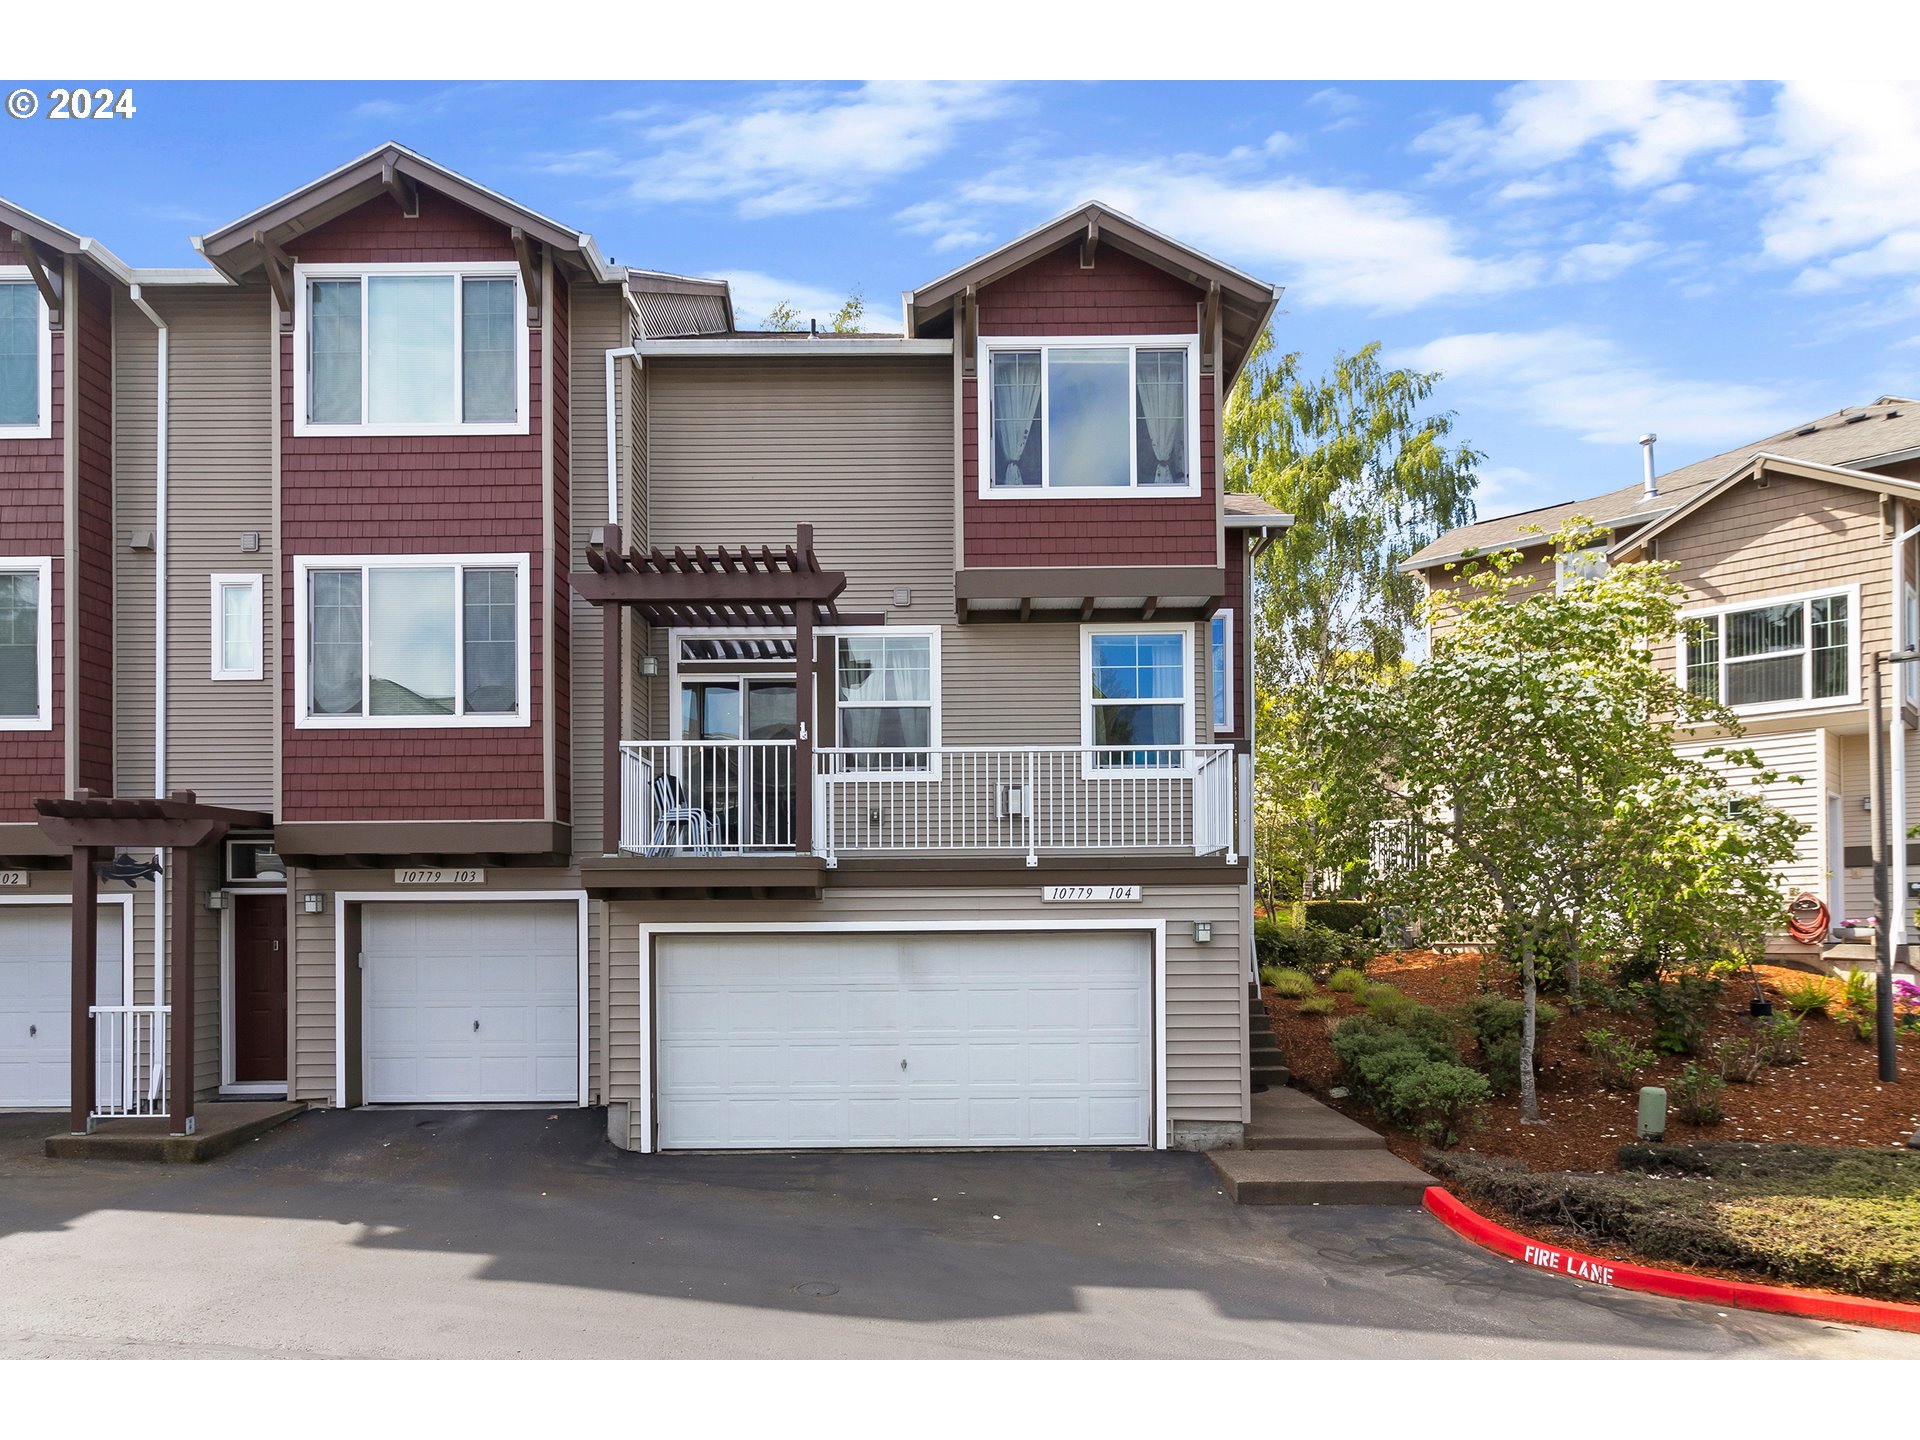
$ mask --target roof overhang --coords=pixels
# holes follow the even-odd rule
[[[273,249],[384,194],[405,208],[419,186],[427,187],[552,249],[559,256],[570,256],[596,280],[607,281],[625,274],[602,259],[588,234],[572,229],[391,141],[276,200],[193,241],[196,248],[209,262],[235,279],[262,265]]]
[[[638,341],[633,348],[638,356],[658,358],[771,358],[882,357],[887,358],[952,356],[953,342],[949,339],[865,338],[850,336],[802,336],[788,339],[689,337]]]
[[[956,609],[961,623],[1053,621],[1084,623],[1099,621],[1189,621],[1209,618],[1225,599],[1224,567],[1147,565],[1106,567],[1066,566],[966,568],[955,572]]]
[[[1840,485],[1882,495],[1920,500],[1920,483],[1844,466],[1828,465],[1762,451],[1712,485],[1706,487],[1653,523],[1616,542],[1609,550],[1610,557],[1625,556],[1708,505],[1742,481],[1769,475],[1782,475]]]
[[[1080,205],[1006,244],[906,294],[905,314],[912,333],[952,308],[958,296],[990,284],[1071,241],[1079,240],[1090,256],[1109,245],[1189,283],[1204,292],[1218,293],[1224,341],[1223,389],[1231,383],[1277,304],[1282,291],[1096,201]]]

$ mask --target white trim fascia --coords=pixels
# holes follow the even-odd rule
[[[1164,335],[1113,335],[1021,337],[983,336],[977,340],[975,382],[976,485],[979,498],[1003,500],[1076,500],[1080,501],[1197,498],[1202,492],[1199,355],[1201,338],[1197,333]],[[1046,350],[1118,348],[1128,348],[1128,411],[1129,465],[1127,486],[1053,487],[1049,482],[1051,465],[1048,423],[1049,387]],[[1181,487],[1138,484],[1138,427],[1134,415],[1137,398],[1137,351],[1141,349],[1184,349],[1187,353],[1187,442],[1189,482]],[[993,486],[991,353],[996,350],[1041,350],[1041,393],[1034,423],[1040,428],[1041,484],[1033,487]]]
[[[334,892],[334,995],[335,1069],[334,1106],[346,1109],[346,965],[345,961],[346,905],[370,903],[422,903],[575,902],[578,915],[577,1007],[578,1107],[588,1107],[589,1022],[588,958],[589,896],[584,889],[568,888],[534,891],[488,891],[472,887],[342,892]]]
[[[959,933],[1012,933],[1133,932],[1151,935],[1154,1052],[1152,1148],[1163,1151],[1168,1145],[1167,1024],[1167,969],[1166,918],[1138,918],[911,920],[788,922],[658,922],[639,924],[641,1077],[640,1088],[641,1154],[654,1152],[654,940],[662,936],[700,934]],[[972,1146],[969,1150],[1044,1148]]]
[[[524,280],[517,260],[448,262],[332,262],[294,265],[293,430],[294,437],[402,437],[523,436],[531,434],[530,326]],[[382,276],[433,276],[511,279],[515,294],[516,420],[509,422],[468,422],[458,419],[441,422],[402,423],[369,421],[371,373],[369,316],[370,290],[364,279]],[[361,420],[356,423],[311,422],[308,418],[308,349],[310,325],[311,281],[317,279],[362,279],[360,343]],[[453,287],[451,400],[456,417],[462,405],[463,311],[460,285]]]
[[[532,724],[531,679],[530,554],[521,552],[486,554],[410,554],[342,556],[301,555],[293,557],[294,696],[294,728],[359,730],[527,728]],[[369,614],[370,588],[365,573],[378,569],[503,568],[516,567],[518,652],[516,656],[518,699],[514,712],[500,714],[428,716],[372,716],[368,711],[371,684]],[[309,574],[315,569],[358,569],[362,571],[362,713],[358,715],[309,716]],[[464,705],[463,668],[464,603],[457,574],[454,599],[455,701]]]
[[[227,572],[210,574],[210,680],[215,681],[259,681],[264,676],[264,575],[260,572]],[[253,597],[255,631],[252,637],[252,664],[235,669],[227,669],[223,664],[225,653],[225,613],[222,590],[235,586],[251,589]]]
[[[638,341],[632,349],[640,357],[737,357],[778,358],[872,356],[949,356],[955,343],[949,339],[861,337],[854,335],[825,335],[783,339],[737,338],[667,338]]]
[[[36,606],[37,711],[36,716],[0,716],[0,732],[26,732],[49,731],[52,727],[53,676],[52,625],[54,608],[51,581],[52,557],[0,556],[0,573],[19,574],[30,573],[36,576],[38,583]]]
[[[37,342],[37,419],[31,424],[0,424],[0,441],[47,439],[52,437],[52,342],[51,313],[33,278],[31,270],[24,266],[0,265],[0,283],[26,283],[33,288],[38,319]],[[70,324],[63,333],[75,333]]]
[[[1688,609],[1677,614],[1674,638],[1675,681],[1683,690],[1686,684],[1687,648],[1684,627],[1689,620],[1712,619],[1735,613],[1838,596],[1848,598],[1849,689],[1843,696],[1812,698],[1810,693],[1801,699],[1727,707],[1737,716],[1752,717],[1804,712],[1817,713],[1846,709],[1861,704],[1861,661],[1863,641],[1859,582]],[[1813,646],[1810,629],[1799,652],[1810,670]],[[1723,653],[1717,661],[1724,689],[1725,666],[1730,662]],[[1746,659],[1754,662],[1768,657],[1754,656]]]
[[[288,901],[288,915],[291,920],[291,893],[288,887],[249,886],[237,889],[220,886],[216,891],[224,896],[219,925],[219,995],[221,1052],[219,1089],[222,1094],[280,1096],[287,1095],[289,1080],[252,1082],[237,1082],[234,1078],[235,1069],[233,1007],[234,962],[234,903],[237,898],[249,896],[280,896]],[[285,959],[291,965],[291,946],[289,942]],[[289,1008],[291,1012],[292,988],[289,984]],[[289,1049],[287,1060],[290,1069],[292,1056]]]
[[[1198,722],[1194,682],[1198,622],[1089,622],[1080,624],[1079,701],[1081,728],[1081,771],[1083,780],[1123,780],[1143,777],[1187,775],[1193,772],[1192,751],[1200,742],[1196,739]],[[1184,636],[1182,669],[1184,718],[1183,737],[1174,746],[1158,747],[1150,743],[1102,748],[1151,750],[1158,748],[1181,748],[1190,757],[1177,766],[1131,766],[1097,767],[1094,763],[1095,741],[1093,737],[1091,679],[1091,645],[1096,634],[1171,634]],[[1147,700],[1148,704],[1166,704],[1166,700]]]

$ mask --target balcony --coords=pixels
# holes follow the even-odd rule
[[[1115,749],[1079,746],[953,746],[905,750],[818,749],[811,752],[811,836],[796,834],[796,741],[623,742],[620,849],[625,855],[672,859],[811,854],[831,868],[844,856],[1015,856],[1036,867],[1042,855],[1214,855],[1236,864],[1236,788],[1233,750],[1223,745]]]

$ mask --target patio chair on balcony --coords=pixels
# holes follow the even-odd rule
[[[672,849],[702,854],[710,853],[713,833],[713,820],[708,811],[689,802],[684,784],[678,775],[664,774],[655,777],[650,785],[654,822],[648,853],[654,857]]]

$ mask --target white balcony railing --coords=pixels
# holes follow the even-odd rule
[[[795,848],[794,817],[795,742],[791,740],[622,742],[622,851],[650,855],[732,855],[791,851]]]
[[[158,1116],[168,1114],[167,1048],[169,1007],[148,1005],[91,1006],[96,1042],[96,1095],[95,1116]]]

